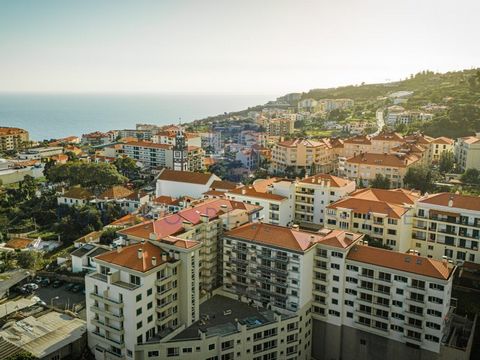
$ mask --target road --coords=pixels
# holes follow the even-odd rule
[[[383,109],[378,109],[376,112],[376,117],[377,129],[378,130],[371,134],[369,135],[371,136],[375,136],[379,134],[385,125],[383,112],[384,113]]]

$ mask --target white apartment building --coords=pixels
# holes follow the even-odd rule
[[[221,249],[221,237],[224,231],[244,224],[249,222],[258,221],[260,208],[261,207],[224,199],[213,199],[200,201],[174,214],[167,215],[156,220],[141,223],[119,231],[118,234],[132,241],[159,240],[171,235],[187,240],[193,240],[201,243],[199,275],[202,296],[214,290],[218,285],[221,279],[221,263],[218,259]]]
[[[460,138],[455,142],[454,151],[455,153],[456,163],[459,168],[459,170],[464,171],[471,168],[480,169],[480,133],[478,133],[474,136]]]
[[[471,196],[448,193],[439,193],[424,196],[417,200],[413,220],[411,248],[430,258],[441,259],[445,256],[460,264],[466,261],[480,263],[479,243],[480,239],[480,198],[476,196]]]
[[[316,175],[296,181],[295,186],[295,221],[302,223],[309,223],[324,226],[325,210],[328,205],[343,198],[355,190],[356,185],[354,181],[327,174],[316,174]]]
[[[289,181],[276,182],[275,191],[265,192],[257,191],[254,186],[251,185],[229,191],[225,195],[228,199],[242,202],[247,204],[251,204],[262,207],[259,220],[272,224],[276,224],[284,226],[292,223],[294,219],[294,184]]]
[[[397,251],[404,252],[410,248],[410,243],[412,224],[412,218],[414,214],[414,207],[415,201],[421,196],[417,193],[401,189],[392,190],[376,189],[361,189],[352,193],[347,197],[327,206],[325,226],[342,230],[359,232],[363,234],[369,235],[372,239]]]
[[[169,169],[173,167],[173,151],[171,145],[159,144],[143,141],[136,141],[134,142],[128,142],[122,145],[122,150],[123,154],[143,164],[144,167],[149,168],[167,168]]]
[[[200,244],[194,241],[189,241],[171,237],[154,242],[145,242],[125,246],[96,257],[97,270],[85,277],[88,339],[88,345],[96,359],[137,359],[137,346],[154,339],[161,339],[183,326],[189,326],[199,318],[199,284],[198,273]]]

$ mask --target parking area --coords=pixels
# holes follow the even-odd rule
[[[52,306],[66,310],[74,310],[76,305],[84,304],[85,300],[85,295],[82,290],[75,293],[66,289],[66,283],[60,287],[56,288],[55,289],[52,285],[48,286],[41,286],[33,293],[37,296],[48,305],[52,305]]]

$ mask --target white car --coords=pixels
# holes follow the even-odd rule
[[[40,287],[37,284],[33,283],[29,283],[25,285],[25,288],[32,290],[36,290]]]

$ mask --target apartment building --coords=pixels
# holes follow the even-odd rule
[[[249,222],[258,221],[260,207],[235,201],[223,199],[210,199],[198,202],[174,214],[169,214],[158,219],[145,222],[117,231],[119,235],[131,241],[158,241],[169,236],[175,236],[182,239],[196,241],[201,245],[199,256],[200,265],[198,269],[199,275],[200,287],[203,293],[209,293],[219,285],[222,263],[218,260],[222,245],[220,240],[224,231]]]
[[[439,193],[424,196],[417,201],[413,218],[412,239],[411,248],[430,258],[441,259],[445,256],[458,263],[469,262],[480,263],[479,243],[480,239],[480,197],[448,193]]]
[[[457,165],[462,172],[468,169],[473,168],[480,169],[480,133],[478,133],[474,136],[470,136],[457,139],[454,146],[454,151]]]
[[[316,174],[316,175],[295,181],[295,221],[306,226],[312,224],[324,226],[325,210],[328,205],[341,199],[354,191],[356,186],[355,182],[350,180],[327,174]],[[273,187],[276,186],[274,182]]]
[[[143,164],[144,167],[149,168],[166,168],[170,169],[173,168],[173,148],[171,145],[152,143],[154,142],[140,141],[131,141],[126,143],[122,144],[122,153],[127,156]]]
[[[342,110],[350,108],[354,106],[354,100],[350,99],[321,99],[316,102],[315,108],[315,112],[326,113],[330,112],[331,111],[339,109]]]
[[[19,128],[7,127],[0,127],[0,151],[12,151],[17,150],[23,147],[25,143],[28,143],[29,139],[29,133],[25,130]]]
[[[138,346],[136,359],[143,360],[160,360],[171,358],[190,360],[206,359],[210,360],[221,359],[251,359],[255,360],[274,359],[310,359],[311,334],[309,329],[311,320],[308,316],[304,316],[293,313],[287,315],[278,313],[268,309],[250,305],[239,300],[227,293],[220,292],[200,305],[200,319],[196,322],[180,331],[169,339],[162,341],[150,341]]]
[[[154,242],[146,241],[119,248],[95,257],[96,271],[86,276],[85,281],[88,339],[88,345],[96,359],[136,359],[136,347],[153,339],[161,339],[174,331],[181,326],[189,326],[199,318],[199,280],[198,276],[200,243],[194,241],[167,237]]]
[[[375,136],[370,138],[371,142],[371,147],[369,152],[378,154],[391,153],[392,149],[401,145],[405,142],[405,139],[399,134],[395,132],[381,132]]]
[[[326,226],[347,231],[354,231],[369,235],[372,239],[397,251],[404,252],[410,248],[410,235],[412,227],[412,218],[414,214],[414,207],[415,201],[419,199],[420,195],[414,192],[401,189],[392,190],[376,189],[361,189],[352,193],[347,197],[327,206],[326,215]]]
[[[253,185],[249,185],[244,187],[231,190],[224,195],[229,199],[242,202],[248,204],[253,204],[262,208],[260,212],[259,220],[272,224],[276,224],[284,226],[292,223],[294,219],[294,184],[290,181],[276,181],[276,191],[257,191]]]
[[[404,154],[400,153],[394,154],[388,154],[362,153],[345,160],[345,175],[350,179],[354,180],[359,184],[366,186],[379,174],[389,179],[392,188],[401,188],[403,185],[403,180],[408,168],[420,162],[421,158],[414,154]]]
[[[295,118],[289,117],[270,118],[263,116],[259,116],[256,120],[257,123],[265,129],[265,133],[269,136],[282,136],[294,133]]]
[[[336,152],[332,150],[333,146],[328,139],[322,139],[317,141],[306,139],[294,139],[296,140],[285,141],[275,144],[272,150],[272,157],[271,162],[272,170],[276,173],[280,173],[285,172],[288,168],[293,169],[296,173],[300,173],[303,169],[307,175],[313,175],[319,172],[328,173],[334,170],[337,158]]]
[[[443,153],[454,153],[454,144],[455,144],[454,140],[446,137],[439,137],[437,138],[432,140],[431,145],[431,158],[432,162],[437,163],[440,159]]]
[[[351,137],[343,141],[343,147],[341,155],[346,158],[352,157],[362,153],[366,153],[371,151],[372,143],[369,135],[356,135],[358,136]]]

